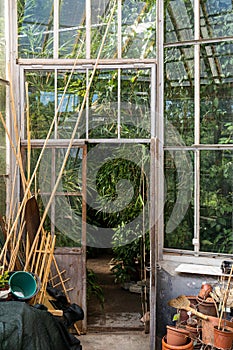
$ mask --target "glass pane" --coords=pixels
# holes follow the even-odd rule
[[[226,0],[222,1],[216,0],[201,0],[200,3],[201,27],[201,37],[205,38],[224,37],[233,35],[233,11],[232,0]]]
[[[111,14],[114,4],[114,0],[92,0],[91,5],[91,58],[96,58],[98,54],[107,26],[110,19]],[[117,31],[118,25],[117,10],[117,6],[115,6],[114,13],[106,38],[101,54],[101,58],[112,58],[117,56]]]
[[[56,246],[77,246],[81,247],[82,237],[82,197],[65,195],[67,196],[56,196],[55,201],[56,234]],[[64,205],[67,206],[67,211],[64,210]]]
[[[59,32],[59,57],[72,58],[72,57],[79,58],[85,58],[86,50],[86,21],[85,4],[85,0],[62,0],[60,7]]]
[[[232,90],[233,74],[233,42],[224,42],[217,44],[210,44],[201,46],[201,116],[201,143],[212,144],[222,144],[233,143],[233,94]]]
[[[18,0],[17,7],[18,5],[18,45],[19,57],[24,58],[28,58],[33,57],[40,58],[44,57],[49,58],[53,57],[53,0],[33,0]]]
[[[46,138],[47,135],[54,118],[55,112],[55,104],[54,81],[54,73],[46,71],[37,71],[35,72],[26,72],[25,80],[28,84],[29,106],[30,123],[31,137],[33,139],[41,139]],[[25,119],[25,136],[26,134],[26,126],[27,124]]]
[[[75,241],[76,245],[80,245],[82,234],[82,198],[81,194],[82,184],[82,149],[78,148],[72,148],[69,153],[62,176],[60,175],[60,171],[64,164],[64,160],[67,154],[67,149],[63,148],[58,149],[46,149],[40,164],[38,175],[38,185],[40,189],[40,197],[45,208],[50,200],[51,193],[56,183],[60,179],[55,195],[51,203],[49,213],[48,215],[52,223],[56,228],[56,232],[57,232],[64,237],[59,239],[67,240],[66,239]]]
[[[88,151],[87,156],[87,221],[90,225],[87,226],[88,239],[92,246],[99,247],[122,246],[140,237],[149,228],[148,215],[149,198],[150,160],[150,151],[148,145],[142,144],[123,143],[111,143],[91,144]]]
[[[151,101],[150,90],[151,81],[150,70],[144,69],[139,69],[108,70],[106,69],[97,72],[91,87],[90,93],[89,138],[150,138]],[[118,83],[120,77],[120,96],[118,99]]]
[[[121,88],[120,129],[120,138],[150,138],[151,132],[151,71],[148,69],[142,69],[138,70],[134,69],[123,69],[121,72]]]
[[[155,43],[156,37],[155,33],[156,17],[156,2],[151,1],[143,1],[125,0],[122,4],[122,58],[155,58]]]
[[[194,39],[194,15],[193,8],[194,0],[187,1],[185,0],[169,0],[165,2],[165,42],[174,42],[189,41]]]
[[[67,139],[71,138],[77,123],[77,132],[74,138],[86,138],[86,108],[81,113],[81,107],[83,102],[83,98],[86,92],[86,72],[73,72],[73,73],[66,71],[58,71],[58,99],[57,103],[59,107],[58,120],[57,138],[63,138]],[[69,83],[64,95],[64,90],[67,84],[68,79]]]
[[[89,99],[90,103],[89,126],[89,138],[118,138],[118,71],[116,70],[105,70],[97,70],[95,77],[91,86]]]
[[[165,243],[164,241],[165,248],[174,248],[186,250],[193,250],[192,238],[193,240],[194,223],[193,219],[194,215],[193,198],[193,188],[194,184],[193,175],[193,154],[186,151],[166,151],[164,159],[165,175],[166,195],[164,211],[165,229]]]
[[[226,150],[224,151],[201,151],[201,185],[200,189],[201,193],[200,204],[201,213],[200,220],[201,251],[210,251],[218,253],[233,253],[233,223],[232,219],[233,195],[233,150]]]
[[[194,74],[193,69],[194,65],[193,52],[193,47],[182,47],[176,48],[170,48],[165,50],[165,87],[164,91],[165,105],[165,145],[192,145],[194,142]]]
[[[36,175],[33,179],[32,182],[30,189],[30,191],[31,193],[36,195],[39,188],[38,179],[38,165],[40,164],[37,164],[40,154],[41,150],[39,149],[31,149],[30,155],[25,147],[22,150],[22,157],[24,162],[25,170],[25,176],[27,180],[31,180],[32,178],[32,174],[33,174],[35,170],[37,170]]]

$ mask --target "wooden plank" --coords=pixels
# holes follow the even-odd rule
[[[80,306],[83,310],[85,319],[81,322],[79,322],[79,329],[82,333],[86,333],[86,302],[85,287],[83,283],[83,279],[86,274],[86,266],[84,262],[83,252],[81,248],[74,247],[60,247],[55,249],[54,255],[58,266],[61,271],[64,270],[67,272],[62,275],[62,280],[68,279],[65,283],[65,287],[69,297],[70,303],[75,303]],[[53,283],[55,284],[59,281],[54,278]],[[57,287],[60,289],[60,286]]]

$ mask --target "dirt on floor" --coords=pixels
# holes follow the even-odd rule
[[[95,258],[89,258],[87,261],[87,268],[92,270],[95,272],[99,285],[102,287],[104,295],[104,308],[102,309],[98,300],[95,296],[91,297],[87,304],[87,329],[90,330],[112,331],[127,330],[144,330],[144,323],[140,320],[143,315],[142,300],[141,293],[131,292],[129,290],[125,290],[121,284],[114,282],[115,277],[110,270],[112,255],[106,255]]]

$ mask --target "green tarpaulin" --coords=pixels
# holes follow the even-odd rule
[[[81,350],[81,346],[79,340],[68,332],[63,323],[56,318],[51,314],[45,310],[38,309],[24,302],[16,301],[9,301],[3,302],[0,302],[0,350]]]

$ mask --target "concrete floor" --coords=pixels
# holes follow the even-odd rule
[[[131,293],[127,290],[122,289],[121,285],[114,282],[114,275],[110,272],[109,262],[112,257],[103,255],[92,259],[87,259],[87,266],[96,273],[97,279],[103,289],[104,297],[104,309],[101,309],[98,301],[94,297],[90,298],[88,305],[87,322],[87,334],[78,336],[82,346],[82,350],[150,350],[150,335],[145,333],[144,325],[141,321],[142,313],[141,294]]]
[[[150,336],[144,332],[139,331],[135,332],[131,330],[130,332],[98,333],[87,333],[86,335],[82,335],[78,337],[80,341],[82,346],[82,350],[149,350]]]

